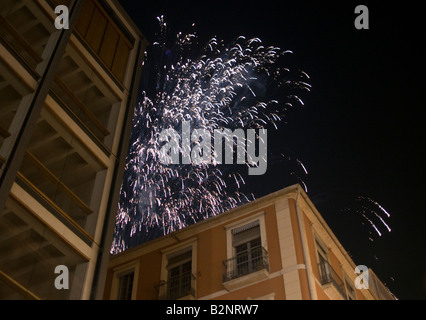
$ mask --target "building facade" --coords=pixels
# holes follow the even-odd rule
[[[356,278],[362,275],[355,272],[356,265],[348,255],[306,194],[298,184],[287,188],[227,212],[117,254],[111,258],[105,288],[104,299],[168,299],[233,300],[256,299],[291,300],[358,300],[395,299],[370,268],[363,272],[363,278]]]
[[[0,269],[0,299],[91,299],[102,298],[121,181],[131,128],[132,116],[138,89],[143,56],[146,40],[116,0],[1,0],[0,5]],[[62,4],[68,10],[54,11]]]

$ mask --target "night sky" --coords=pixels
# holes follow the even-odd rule
[[[291,157],[292,161],[269,156],[267,174],[247,179],[245,189],[257,198],[299,182],[298,177],[306,183],[309,196],[343,245],[350,253],[355,263],[369,266],[399,299],[426,299],[426,216],[424,207],[425,147],[426,138],[424,112],[426,105],[425,88],[425,54],[420,45],[425,41],[421,2],[387,3],[346,1],[342,4],[320,1],[206,1],[198,2],[121,0],[120,2],[151,43],[155,41],[155,34],[159,29],[156,17],[163,14],[173,33],[196,30],[201,45],[214,36],[226,40],[232,40],[241,35],[260,38],[265,45],[272,45],[295,52],[288,61],[310,75],[311,92],[303,95],[304,106],[291,109],[278,131],[268,131],[268,150],[276,155],[283,153]],[[360,202],[355,199],[360,196],[371,198],[385,208],[391,215],[385,222],[393,229],[389,233],[382,227],[382,237],[378,236],[358,213]],[[367,5],[369,12],[369,30],[357,30],[354,25],[356,5]],[[302,172],[294,159],[299,159],[309,171],[307,175]]]

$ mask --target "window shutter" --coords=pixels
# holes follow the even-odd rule
[[[167,269],[170,269],[176,266],[192,260],[192,250],[191,250],[181,254],[173,256],[169,258],[168,257]]]
[[[259,220],[250,223],[234,229],[232,231],[233,238],[232,241],[232,246],[235,247],[244,243],[248,242],[257,238],[260,238],[260,229]]]

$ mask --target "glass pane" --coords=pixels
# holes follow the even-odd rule
[[[261,241],[260,237],[251,241],[250,242],[250,247],[251,249],[256,248],[261,246]]]
[[[235,247],[236,256],[235,259],[236,267],[236,271],[238,276],[254,272],[258,270],[263,269],[263,257],[262,252],[261,241],[260,237],[239,245]]]
[[[184,263],[169,270],[168,289],[168,299],[177,299],[184,296],[190,294],[191,290],[191,282],[192,278],[191,274],[192,270],[192,261],[187,261],[189,262]]]
[[[131,300],[132,296],[133,285],[134,277],[134,272],[124,275],[119,278],[119,292],[118,299],[121,300]]]
[[[249,257],[248,253],[249,247],[249,243],[245,243],[236,247],[236,267],[237,275],[243,275],[248,273],[249,271]]]
[[[237,254],[239,254],[248,250],[248,245],[250,244],[246,243],[243,243],[245,244],[238,245],[235,249]]]

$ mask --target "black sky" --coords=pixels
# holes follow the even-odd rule
[[[425,39],[421,2],[403,2],[403,4],[347,1],[343,4],[314,1],[157,1],[121,0],[120,2],[150,42],[155,41],[155,33],[159,31],[156,16],[164,15],[172,32],[189,31],[193,22],[201,42],[215,36],[229,41],[241,35],[260,38],[264,43],[293,51],[292,62],[309,75],[312,91],[303,97],[306,106],[291,111],[279,131],[268,133],[268,149],[280,148],[303,162],[310,174],[303,176],[308,188],[308,194],[344,246],[352,254],[355,263],[369,265],[400,299],[426,299],[426,217],[424,204],[425,144],[425,53],[422,45]],[[354,226],[362,220],[340,210],[347,207],[354,208],[354,199],[358,196],[370,197],[382,205],[392,216],[386,221],[393,230],[368,241],[369,225],[360,230]],[[259,197],[298,182],[289,172],[288,164],[270,162],[265,176],[248,179],[246,188]],[[367,5],[370,19],[370,30],[357,30],[354,25],[355,7],[360,4]]]

